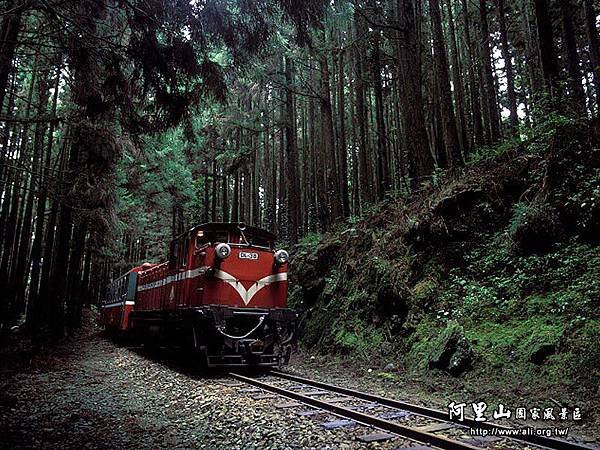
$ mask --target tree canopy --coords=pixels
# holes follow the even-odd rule
[[[526,138],[531,127],[551,117],[594,118],[600,110],[600,54],[597,13],[593,0],[502,0],[471,2],[464,0],[333,1],[243,0],[6,0],[0,11],[0,279],[2,331],[23,319],[31,329],[61,333],[78,325],[82,305],[99,297],[106,282],[137,263],[162,260],[169,240],[197,223],[208,221],[244,221],[276,232],[291,245],[310,232],[326,230],[345,220],[352,221],[378,202],[397,196],[414,197],[443,177],[459,176],[465,165],[489,156],[502,141]]]

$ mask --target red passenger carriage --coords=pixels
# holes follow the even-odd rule
[[[102,314],[104,326],[125,330],[144,340],[194,349],[209,366],[255,365],[268,366],[287,363],[295,333],[296,313],[287,307],[287,251],[274,249],[275,236],[263,229],[228,223],[208,223],[193,228],[171,242],[168,261],[157,265],[139,266],[111,283]]]

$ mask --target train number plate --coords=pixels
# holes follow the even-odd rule
[[[239,256],[240,259],[257,260],[259,259],[259,254],[255,252],[241,252],[240,251]]]

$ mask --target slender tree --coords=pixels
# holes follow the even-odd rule
[[[429,146],[429,141],[425,124],[424,105],[422,90],[422,75],[420,51],[420,42],[417,25],[418,17],[413,0],[399,0],[397,13],[400,29],[398,43],[396,50],[398,59],[397,67],[399,80],[398,87],[400,96],[403,100],[401,107],[402,111],[401,116],[405,147],[408,151],[409,165],[409,174],[415,184],[429,177],[433,171],[434,161]]]
[[[506,22],[506,17],[505,0],[498,0],[498,10],[500,30],[500,38],[502,46],[502,57],[504,61],[504,66],[507,84],[508,108],[510,115],[509,119],[513,134],[514,133],[519,123],[517,111],[517,98],[515,90],[515,86],[512,56],[511,52],[509,48],[508,33]]]
[[[488,3],[484,0],[480,0],[479,5],[481,33],[481,42],[480,51],[482,64],[483,84],[485,91],[484,101],[488,120],[487,126],[489,134],[490,142],[496,142],[500,137],[500,118],[497,100],[497,93],[495,83],[493,70],[494,64],[491,53],[490,46],[490,35],[488,21]]]
[[[534,0],[535,14],[539,39],[539,49],[542,69],[547,89],[552,96],[556,96],[558,87],[559,69],[555,47],[553,27],[549,8],[550,8],[548,0]]]
[[[433,31],[434,51],[434,57],[436,72],[436,80],[440,97],[441,115],[446,157],[450,168],[453,169],[463,164],[463,159],[459,145],[458,135],[455,115],[453,107],[449,77],[449,72],[441,19],[440,6],[438,0],[429,0],[430,11]]]
[[[286,95],[286,99],[285,103],[286,107],[285,134],[287,171],[286,177],[288,185],[287,193],[288,234],[289,241],[293,244],[297,243],[300,223],[299,211],[300,207],[299,175],[298,172],[298,157],[297,138],[296,121],[293,88],[293,64],[287,55],[284,62],[285,67]]]
[[[594,84],[596,93],[596,101],[597,113],[600,112],[600,39],[598,36],[598,32],[596,24],[596,14],[593,1],[591,0],[583,0],[585,12],[585,22],[589,41],[590,55],[590,60],[592,68]]]
[[[568,79],[570,104],[575,112],[580,115],[584,115],[586,111],[585,95],[582,80],[582,75],[580,67],[580,60],[577,47],[575,31],[572,16],[574,9],[571,0],[564,0],[560,2],[561,17],[562,21],[563,39],[566,50]]]

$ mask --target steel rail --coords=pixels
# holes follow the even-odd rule
[[[597,447],[588,446],[560,439],[555,439],[543,436],[534,435],[530,436],[514,436],[505,432],[512,429],[506,426],[477,421],[466,416],[462,422],[455,418],[450,419],[448,413],[446,412],[376,395],[302,377],[278,371],[271,370],[269,375],[302,383],[334,392],[347,395],[399,409],[409,411],[426,417],[453,423],[474,428],[478,428],[490,430],[494,429],[502,431],[494,436],[508,439],[520,441],[555,450],[597,450]]]
[[[270,384],[259,380],[234,373],[229,373],[229,376],[238,380],[277,394],[284,396],[332,413],[367,424],[398,435],[402,437],[428,445],[434,446],[446,450],[480,450],[480,447],[476,447],[467,443],[453,440],[395,422],[391,421],[333,404]]]

